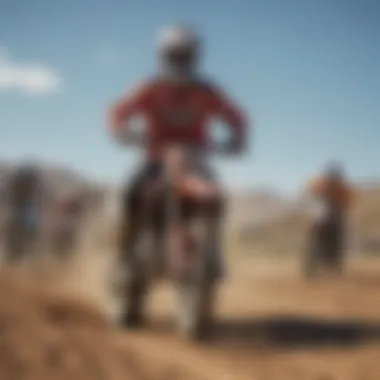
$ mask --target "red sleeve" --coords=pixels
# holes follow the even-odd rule
[[[127,119],[132,116],[145,110],[149,101],[150,91],[150,84],[145,83],[138,86],[126,95],[112,105],[108,111],[108,126],[111,131],[115,132],[119,130]]]
[[[246,138],[246,134],[247,122],[246,117],[243,111],[236,105],[220,90],[213,89],[211,96],[211,105],[213,112],[216,116],[221,118],[228,126],[232,131],[236,138],[243,140]]]

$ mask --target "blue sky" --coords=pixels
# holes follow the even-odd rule
[[[11,158],[36,155],[43,158],[71,164],[101,179],[117,181],[136,164],[138,156],[135,152],[121,151],[107,136],[104,126],[104,113],[108,104],[135,82],[152,73],[155,69],[153,44],[156,30],[166,24],[180,20],[190,22],[204,35],[206,44],[205,71],[218,81],[248,112],[255,125],[255,132],[251,134],[251,149],[244,160],[229,162],[217,160],[217,167],[225,183],[231,186],[270,186],[285,191],[294,191],[313,173],[317,171],[330,159],[338,159],[346,163],[348,173],[355,179],[380,177],[380,22],[380,2],[373,0],[233,0],[138,0],[65,0],[0,0],[0,157]]]

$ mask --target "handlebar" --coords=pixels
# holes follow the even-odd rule
[[[223,156],[236,154],[232,149],[230,141],[226,142],[210,142],[205,149],[201,149],[195,146],[192,148],[191,144],[187,144],[175,143],[172,145],[189,150],[203,151],[199,153],[213,154]],[[142,148],[146,147],[147,143],[148,143],[146,134],[144,133],[133,131],[128,131],[127,135],[119,136],[118,138],[119,142],[125,146],[131,147]]]
[[[216,142],[211,142],[208,146],[206,150],[206,152],[208,152],[212,154],[221,155],[231,155],[235,154],[235,151],[232,150],[230,142],[229,141],[227,142],[222,142],[224,143]]]
[[[127,133],[123,133],[123,135],[118,136],[118,140],[122,145],[132,147],[136,147],[140,148],[145,146],[147,143],[147,139],[145,134],[140,132],[132,131],[128,131]]]

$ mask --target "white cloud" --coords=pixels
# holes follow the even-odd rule
[[[37,63],[20,63],[13,60],[5,51],[0,52],[0,91],[16,89],[30,95],[42,95],[51,94],[57,92],[61,85],[61,79],[57,72],[52,68],[45,64]]]

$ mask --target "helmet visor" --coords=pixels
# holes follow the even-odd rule
[[[188,69],[193,67],[195,63],[196,59],[196,53],[194,49],[180,48],[170,49],[165,52],[164,60],[171,66],[176,67],[182,69]]]

